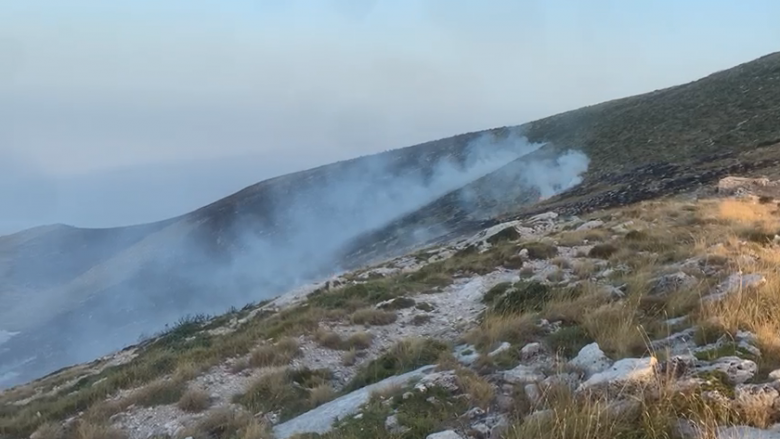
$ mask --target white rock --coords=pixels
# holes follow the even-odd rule
[[[297,417],[277,425],[273,429],[274,437],[278,439],[286,439],[296,434],[303,433],[312,433],[325,434],[330,430],[335,419],[342,419],[357,412],[361,406],[368,401],[372,393],[397,386],[402,386],[413,380],[423,377],[434,370],[437,366],[431,365],[397,376],[389,378],[350,393],[320,406]]]
[[[732,427],[718,427],[714,436],[718,439],[780,439],[780,433],[776,431],[766,430],[762,430],[757,428],[745,426],[736,426]]]
[[[551,212],[548,212],[536,215],[528,219],[528,223],[533,223],[543,221],[553,220],[557,218],[558,218],[558,214],[555,212],[549,211]]]
[[[426,439],[463,439],[463,437],[452,430],[444,431],[428,435]]]
[[[599,220],[592,220],[594,221],[589,221],[577,227],[576,231],[584,231],[591,230],[600,227],[604,226],[604,222]]]
[[[529,359],[541,353],[542,351],[542,345],[537,342],[533,342],[535,343],[530,343],[524,346],[521,350],[521,357],[525,360]]]
[[[776,381],[780,381],[780,369],[776,369],[768,374],[768,376],[771,380]]]
[[[730,356],[717,359],[710,365],[700,367],[699,371],[720,371],[726,374],[729,380],[733,384],[742,384],[750,380],[758,372],[758,367],[755,362],[734,356]]]
[[[665,294],[684,289],[694,287],[698,282],[697,278],[682,272],[675,273],[661,276],[653,280],[653,285],[649,294]]]
[[[581,349],[576,357],[569,361],[569,364],[585,371],[586,377],[590,377],[593,375],[604,371],[610,367],[611,363],[609,359],[600,348],[597,343],[594,342],[585,346]]]
[[[405,433],[410,430],[410,428],[402,425],[399,422],[397,416],[394,414],[385,419],[385,427],[387,431],[393,434],[401,434]]]
[[[581,384],[578,390],[584,390],[603,385],[609,385],[616,384],[621,385],[647,382],[654,377],[657,360],[654,356],[645,358],[628,358],[619,360],[606,370],[595,374]]]
[[[532,367],[526,366],[521,364],[514,368],[503,373],[503,377],[505,381],[514,384],[524,384],[540,382],[545,379],[545,376]]]
[[[511,344],[507,342],[502,342],[500,346],[493,351],[488,354],[488,356],[492,357],[510,349],[511,348]]]
[[[530,403],[535,404],[540,401],[542,395],[539,388],[537,384],[532,383],[524,385],[524,392]]]
[[[716,287],[715,292],[702,298],[703,301],[716,301],[721,300],[730,295],[738,292],[755,288],[762,286],[767,282],[765,277],[760,274],[745,274],[737,273],[729,276],[726,280]]]

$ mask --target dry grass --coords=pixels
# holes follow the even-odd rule
[[[249,361],[250,366],[257,368],[283,366],[289,364],[295,358],[301,354],[298,341],[292,337],[287,337],[272,345],[267,345],[261,346],[252,351]]]
[[[196,439],[271,439],[272,437],[269,427],[265,425],[255,418],[248,412],[244,410],[237,410],[229,408],[220,408],[208,412],[205,417],[200,419],[195,426],[188,428],[178,436],[182,439],[190,436]]]
[[[236,396],[234,402],[241,404],[254,413],[261,412],[279,411],[280,416],[283,421],[309,410],[327,401],[326,397],[332,398],[335,394],[332,390],[328,392],[325,388],[332,377],[331,371],[324,369],[313,370],[306,368],[298,369],[284,369],[272,372],[261,376],[251,383],[244,394]]]
[[[581,279],[588,279],[597,273],[598,269],[597,265],[593,261],[587,260],[579,260],[572,263],[572,268],[574,275]]]
[[[353,349],[348,351],[343,354],[342,355],[342,364],[345,366],[350,366],[354,365],[357,361],[358,357],[358,353],[357,351]]]
[[[185,391],[186,385],[184,382],[173,379],[163,379],[153,381],[145,386],[134,391],[129,398],[134,404],[146,407],[150,407],[175,403],[181,398]]]
[[[338,333],[320,328],[314,335],[314,339],[320,346],[331,349],[338,350],[364,350],[370,347],[373,341],[373,337],[370,333],[363,331],[352,334],[346,339],[342,338]]]
[[[483,320],[479,326],[466,334],[464,338],[469,343],[475,346],[482,351],[488,351],[494,347],[497,343],[506,341],[514,344],[518,344],[532,341],[539,330],[536,324],[536,320],[534,316],[530,314],[521,314],[523,315],[509,314],[502,315],[496,314],[488,314]]]
[[[108,426],[81,421],[76,427],[72,436],[73,439],[125,439],[128,437],[125,433]]]
[[[330,401],[336,397],[336,391],[328,384],[322,384],[317,386],[312,389],[309,394],[309,402],[312,407],[316,407]]]
[[[637,318],[636,305],[629,302],[617,302],[600,307],[586,315],[582,321],[582,326],[585,330],[598,344],[603,351],[614,358],[621,358],[637,356],[643,354],[647,348],[642,327]]]
[[[42,425],[31,435],[31,439],[63,439],[63,429],[59,423],[50,422]]]
[[[376,326],[385,326],[394,323],[397,319],[397,313],[392,311],[386,311],[369,308],[359,310],[352,314],[351,319],[352,323],[357,325]]]
[[[177,404],[180,409],[186,412],[199,413],[209,408],[211,404],[211,398],[208,392],[202,389],[196,388],[190,388],[182,395]]]
[[[495,398],[495,389],[492,384],[472,371],[467,369],[459,368],[456,372],[457,379],[459,387],[468,395],[472,404],[486,410]]]

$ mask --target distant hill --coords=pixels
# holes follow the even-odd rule
[[[705,173],[710,164],[724,161],[760,172],[760,161],[775,153],[780,137],[780,58],[778,52],[684,85],[575,110],[515,127],[466,134],[281,176],[254,185],[191,213],[162,222],[131,227],[97,230],[60,226],[39,227],[0,239],[0,330],[19,333],[0,346],[0,381],[5,372],[6,384],[25,381],[65,365],[84,361],[132,342],[143,331],[156,330],[186,314],[217,311],[273,296],[295,284],[410,250],[417,246],[483,227],[493,221],[551,207],[572,213],[595,202],[602,204],[629,202],[634,198],[620,194],[662,193],[688,187],[698,178],[712,178],[717,172]],[[582,172],[583,184],[565,192],[577,179]]]

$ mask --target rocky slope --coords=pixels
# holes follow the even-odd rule
[[[520,126],[468,134],[318,168],[265,181],[187,215],[159,223],[123,229],[93,230],[56,227],[0,238],[1,334],[14,334],[0,349],[0,380],[5,373],[9,383],[20,382],[131,342],[141,331],[160,327],[187,314],[209,313],[272,296],[300,283],[410,252],[424,244],[435,244],[497,223],[496,218],[513,219],[548,210],[568,214],[608,207],[684,190],[692,184],[706,184],[730,172],[764,172],[774,166],[775,145],[780,136],[775,120],[780,119],[780,54],[773,54],[691,83],[564,113]],[[456,169],[458,180],[440,179],[443,160]],[[583,184],[548,200],[550,194],[567,188],[583,170]],[[565,151],[580,151],[588,157],[586,167]],[[540,185],[539,168],[559,177]],[[544,146],[534,151],[519,135]],[[484,167],[485,152],[500,157]],[[474,154],[473,144],[487,144]]]
[[[0,437],[65,438],[354,438],[600,438],[604,437],[773,438],[780,429],[780,316],[773,304],[778,299],[780,231],[780,181],[730,177],[672,197],[595,212],[582,217],[547,212],[491,226],[473,235],[290,291],[274,300],[208,319],[196,317],[183,320],[166,334],[94,362],[72,368],[0,394]]]

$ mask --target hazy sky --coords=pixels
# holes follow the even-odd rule
[[[479,129],[516,124],[580,106],[678,84],[780,49],[780,3],[772,0],[655,0],[651,1],[591,0],[213,0],[4,0],[0,8],[0,232],[47,222],[65,222],[92,227],[153,220],[180,213],[275,174]]]

